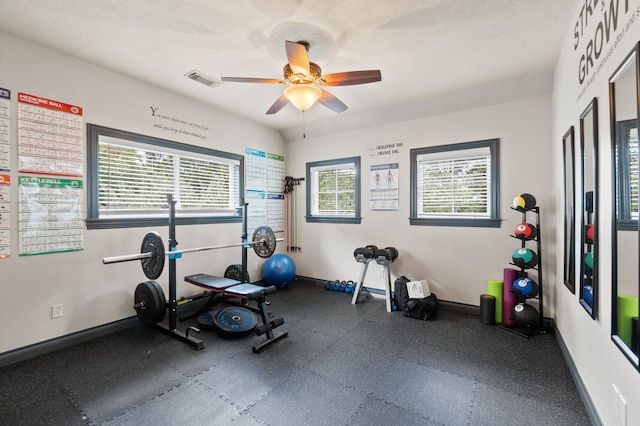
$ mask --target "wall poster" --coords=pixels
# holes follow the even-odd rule
[[[10,258],[10,212],[11,208],[10,199],[10,175],[6,174],[0,174],[0,259]]]
[[[10,167],[10,91],[0,87],[0,170],[8,171]]]
[[[52,177],[19,176],[19,255],[22,256],[82,250],[84,222],[82,215],[83,207],[83,183],[81,179],[69,179]]]
[[[249,203],[247,215],[248,219],[248,233],[252,234],[258,226],[268,225],[275,232],[284,232],[284,216],[285,212],[284,203],[284,157],[279,155],[248,148],[245,151],[245,202]]]
[[[389,163],[385,164],[371,165],[370,184],[371,189],[370,200],[370,210],[375,211],[391,211],[398,210],[399,206],[399,188],[398,179],[399,163]]]
[[[18,93],[18,172],[60,175],[79,177],[83,176],[83,131],[82,108],[52,100],[22,93]]]

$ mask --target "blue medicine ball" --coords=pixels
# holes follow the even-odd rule
[[[583,298],[586,303],[591,306],[593,306],[593,287],[590,285],[585,285],[583,288]]]
[[[267,284],[275,286],[277,288],[281,288],[286,287],[292,283],[295,277],[296,269],[295,264],[291,258],[284,254],[275,254],[266,260],[263,265],[262,272],[263,279]]]

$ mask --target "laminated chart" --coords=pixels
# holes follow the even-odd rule
[[[8,171],[10,168],[10,127],[10,92],[8,89],[0,88],[0,170]]]
[[[269,193],[267,196],[267,209],[268,213],[267,224],[274,232],[283,232],[285,228],[284,218],[285,216],[285,209],[284,194],[278,193]]]
[[[82,215],[83,207],[83,183],[81,179],[69,179],[58,177],[19,176],[19,256],[83,250],[83,235],[84,223]]]
[[[21,172],[72,176],[79,177],[83,176],[83,129],[82,108],[72,105],[23,93],[18,93],[18,170]]]
[[[245,151],[245,201],[249,204],[248,213],[248,230],[250,234],[257,226],[268,225],[275,232],[284,232],[284,216],[285,212],[284,203],[284,157],[279,155],[248,148]]]
[[[10,257],[10,206],[11,208],[10,199],[10,175],[6,174],[0,174],[0,259],[4,259]]]
[[[399,178],[398,174],[399,168],[399,163],[391,163],[387,164],[371,165],[370,182],[371,187],[370,202],[370,210],[398,210],[399,206],[399,186],[398,182]]]
[[[264,191],[247,189],[245,192],[245,202],[249,204],[246,214],[247,216],[247,223],[248,235],[252,234],[255,229],[267,223],[267,215],[266,192]]]

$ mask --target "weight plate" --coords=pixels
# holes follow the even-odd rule
[[[164,267],[165,257],[165,251],[162,239],[157,232],[148,232],[143,239],[141,247],[141,253],[151,253],[152,257],[141,259],[142,268],[145,276],[151,280],[157,279],[162,273]]]
[[[134,307],[141,322],[146,325],[153,325],[163,320],[166,312],[166,302],[162,288],[156,281],[148,281],[139,284],[135,289],[134,298]]]
[[[275,251],[276,245],[276,240],[275,235],[270,227],[266,226],[259,226],[254,232],[252,237],[253,247],[255,252],[259,257],[263,258],[267,258],[271,256]]]
[[[231,279],[238,281],[249,283],[250,279],[248,271],[245,274],[245,280],[242,279],[242,265],[238,264],[232,264],[227,267],[225,271],[223,277]]]
[[[219,311],[215,310],[216,311],[209,311],[199,316],[198,317],[197,322],[200,329],[208,331],[217,331],[217,328],[214,323],[214,318]]]
[[[213,316],[213,323],[221,336],[230,338],[235,337],[241,337],[253,332],[257,325],[257,319],[255,314],[251,311],[245,308],[239,307],[227,307],[216,312]]]

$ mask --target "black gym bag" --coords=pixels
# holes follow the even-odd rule
[[[409,299],[407,284],[410,280],[405,276],[400,276],[395,280],[394,285],[394,301],[398,311],[404,312],[406,304]]]
[[[436,296],[433,292],[429,297],[417,299],[413,298],[409,299],[406,303],[404,311],[404,316],[424,320],[434,319],[437,314],[438,308],[438,301]]]

